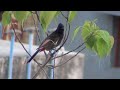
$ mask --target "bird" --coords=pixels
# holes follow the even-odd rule
[[[64,25],[61,23],[59,23],[57,29],[45,38],[41,44],[37,49],[37,50],[31,57],[27,62],[27,63],[31,62],[32,59],[40,52],[45,51],[43,50],[49,51],[55,48],[60,45],[61,42],[63,38],[64,34]]]

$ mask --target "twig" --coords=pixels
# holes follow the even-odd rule
[[[63,42],[61,46],[56,50],[57,53],[66,42],[69,36],[70,30],[70,24],[68,24],[69,26],[68,34],[67,34],[66,38]],[[68,22],[68,18],[67,21],[65,22]],[[52,53],[55,54],[55,53],[56,52]]]
[[[54,68],[59,67],[65,64],[69,61],[71,60],[78,55],[81,51],[85,49],[87,47],[85,47],[78,52],[72,57],[70,59],[63,63],[59,65],[52,67]]]
[[[52,57],[49,53],[49,55],[45,63],[45,64],[42,65],[37,72],[32,78],[33,79],[34,79],[38,76],[40,72],[51,59]]]
[[[66,38],[64,38],[64,40],[61,46],[56,50],[56,52],[53,53],[53,55],[56,53],[61,49],[62,46],[65,44],[69,36],[69,33],[70,33],[70,24],[68,24],[69,26],[68,34],[67,35]],[[68,22],[68,19],[67,19],[66,23]],[[66,24],[66,28],[67,28],[67,24]],[[49,66],[51,66],[52,67],[50,64]],[[41,71],[39,70],[38,72]],[[68,18],[68,17],[65,17]],[[61,12],[62,13],[62,12]],[[63,14],[62,15],[63,15]],[[53,67],[54,67],[54,66]],[[37,74],[36,75],[37,75]],[[36,76],[35,77],[36,77]]]
[[[15,35],[19,42],[22,46],[23,48],[27,53],[30,57],[31,57],[31,56],[22,43],[18,37],[13,26],[13,24],[11,24]],[[39,63],[34,59],[37,64]]]
[[[58,56],[54,58],[53,59],[61,57],[66,55],[76,50],[82,46],[92,37],[93,33],[92,33],[85,42],[84,42],[80,45],[74,49],[62,55]]]
[[[28,53],[29,56],[31,57],[31,56],[22,43],[19,38],[18,38],[14,28],[13,24],[11,24],[15,35],[19,42],[27,53]],[[39,66],[43,64],[38,63],[34,58],[34,60]],[[44,71],[43,67],[42,70]],[[47,77],[48,77],[48,76],[47,75]]]
[[[76,48],[75,49],[68,52],[60,56],[54,57],[57,58],[58,58],[66,55],[76,50],[85,44],[92,36],[94,32],[92,32],[92,33],[88,38],[87,36],[88,39]],[[78,51],[78,53],[74,56],[72,57],[64,63],[56,66],[55,67],[53,66],[50,67],[53,68],[61,66],[69,61],[76,56],[83,50],[87,47],[84,47],[82,50]],[[53,57],[52,59],[54,59]],[[50,65],[49,64],[49,66],[50,66]]]
[[[38,33],[37,27],[35,21],[33,14],[32,15],[32,16],[34,23],[36,31],[36,33],[38,37],[40,44],[41,42],[39,32]]]
[[[65,16],[62,12],[61,10],[60,12],[64,18],[68,21],[68,17]]]
[[[35,13],[39,22],[39,23],[42,27],[42,24],[40,22],[39,16],[36,10]],[[47,54],[44,50],[44,53],[47,60]]]

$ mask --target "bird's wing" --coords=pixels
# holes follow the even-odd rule
[[[44,46],[50,42],[52,42],[55,46],[57,44],[58,40],[57,41],[57,42],[52,41],[54,40],[49,39],[45,40],[45,41],[41,46],[41,47]]]

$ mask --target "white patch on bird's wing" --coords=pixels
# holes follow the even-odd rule
[[[55,42],[51,40],[50,41],[55,45],[57,45],[59,39]]]
[[[50,42],[50,41],[55,45],[57,45],[59,38],[55,43],[53,40],[49,39],[45,41],[41,46],[43,46]]]

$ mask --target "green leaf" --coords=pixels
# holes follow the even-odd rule
[[[69,11],[68,21],[70,24],[75,17],[77,13],[77,11]]]
[[[86,40],[87,36],[88,38],[90,34],[91,35],[92,32],[95,32],[100,29],[99,28],[95,23],[96,22],[90,21],[86,21],[83,26],[82,29],[82,33],[81,34],[84,40]]]
[[[29,11],[26,11],[26,16],[24,20],[24,21],[28,19],[28,17],[29,17],[33,14]]]
[[[97,39],[93,36],[89,37],[91,38],[87,38],[90,39],[86,41],[88,42],[85,43],[87,48],[91,49],[92,50],[95,44],[96,40]]]
[[[5,11],[2,16],[2,25],[5,26],[9,24],[10,24],[11,20],[11,13],[9,11]]]
[[[95,32],[95,35],[90,38],[91,39],[87,41],[86,46],[90,47],[89,48],[97,53],[99,57],[103,57],[107,55],[108,55],[108,54],[110,51],[112,46],[110,36],[108,32],[103,30],[99,30]]]
[[[57,12],[58,11],[42,11],[41,10],[40,14],[39,18],[40,16],[40,21],[42,25],[42,27],[45,33],[49,25],[54,18]]]
[[[72,41],[74,40],[78,33],[80,29],[80,26],[79,26],[74,30],[73,34]]]
[[[110,45],[110,36],[108,32],[104,30],[100,30],[95,33],[104,40],[109,47]]]
[[[95,42],[96,46],[95,48],[97,49],[95,49],[97,53],[100,58],[103,57],[105,57],[107,55],[109,48],[107,44],[104,40],[103,38],[99,38],[98,40],[97,38],[96,44]]]
[[[56,18],[60,13],[60,11],[57,11],[55,15]]]
[[[31,13],[28,11],[15,11],[14,14],[15,17],[18,21],[19,22],[21,23],[28,18],[28,17]]]
[[[85,44],[87,48],[97,53],[97,55],[101,58],[106,56],[110,53],[111,49],[113,46],[114,42],[114,38],[111,36],[109,34],[106,30],[101,30],[95,23],[95,21],[86,21],[83,26],[82,30],[82,34],[81,32],[84,41],[87,41]],[[91,33],[93,33],[92,37],[91,34]]]
[[[114,37],[112,36],[110,36],[110,45],[108,53],[109,54],[114,44]]]

